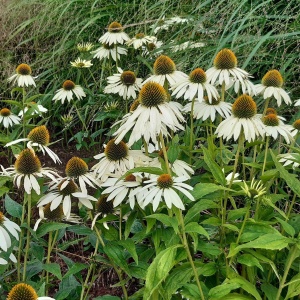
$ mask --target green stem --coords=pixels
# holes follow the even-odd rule
[[[265,116],[267,109],[269,105],[270,99],[270,97],[266,99],[264,108],[262,116],[262,118]]]
[[[122,213],[122,209],[120,206],[119,221],[119,240],[122,240],[122,217],[123,219]]]
[[[286,215],[286,220],[288,220],[292,211],[294,204],[295,204],[297,195],[294,193],[292,201],[289,207],[288,211]]]
[[[163,152],[165,163],[167,171],[170,176],[172,175],[169,165],[169,163],[166,149],[163,137],[161,131],[159,137],[161,144],[161,148]]]
[[[266,165],[268,151],[269,141],[270,137],[268,136],[267,135],[266,140],[265,150],[264,161],[262,170],[262,174],[264,174],[264,172]]]
[[[31,214],[31,194],[24,193],[27,194],[27,203],[28,207],[27,220],[27,227],[28,225],[27,232],[26,243],[24,259],[24,265],[23,274],[23,278],[22,278],[25,283],[26,275],[26,271],[28,255],[29,251],[30,243],[30,232]]]
[[[74,106],[78,116],[83,126],[82,129],[82,130],[84,129],[87,133],[88,131],[88,130],[84,121],[82,118],[82,117],[76,105],[76,102],[74,102]]]
[[[256,159],[257,151],[257,145],[255,145],[254,148],[253,158],[252,162],[255,163]],[[250,173],[250,181],[252,181],[254,174],[254,168],[252,165]]]
[[[17,265],[17,274],[18,282],[22,281],[21,280],[21,273],[20,269],[21,265],[21,260],[23,245],[24,230],[26,229],[22,228],[21,229],[19,244],[18,252]],[[25,224],[24,223],[25,215],[25,208],[26,202],[27,200],[25,196],[28,194],[24,194],[24,203],[22,208],[21,225]]]
[[[22,120],[23,138],[26,138],[26,121],[25,114],[26,98],[26,92],[24,86],[22,89],[22,104],[23,116]],[[24,142],[24,148],[25,146],[25,140]]]
[[[50,262],[51,253],[52,239],[53,241],[52,231],[49,232],[48,241],[48,250],[47,255],[46,264],[49,264]],[[46,288],[46,295],[47,293],[47,289],[49,288],[47,288],[49,281],[49,273],[50,272],[46,271],[46,285],[45,290]]]
[[[190,137],[189,154],[189,160],[191,165],[192,163],[192,158],[193,154],[192,153],[194,144],[193,141],[193,136],[194,120],[193,122],[194,115],[193,117],[194,110],[195,96],[192,100],[191,108],[190,119],[191,119],[190,122]]]
[[[287,259],[283,276],[281,280],[280,281],[278,291],[275,300],[280,300],[280,297],[285,284],[286,279],[288,275],[288,273],[293,262],[299,255],[299,250],[297,246],[298,245],[293,245],[291,251],[290,251]]]

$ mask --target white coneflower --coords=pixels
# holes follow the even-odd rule
[[[33,288],[33,287],[27,284],[23,283],[19,283],[13,287],[9,293],[6,300],[56,300],[53,298],[45,296],[39,297],[38,296],[36,292]]]
[[[153,67],[154,75],[152,75],[142,83],[145,84],[152,81],[155,82],[159,83],[160,85],[165,86],[164,85],[166,81],[171,85],[173,85],[182,80],[188,77],[185,73],[176,70],[176,66],[172,59],[167,56],[163,55],[160,55],[156,60]]]
[[[220,123],[216,130],[218,137],[222,137],[228,141],[232,136],[236,141],[241,134],[244,134],[246,140],[250,142],[250,141],[254,141],[257,136],[261,136],[264,137],[265,133],[265,126],[262,122],[259,115],[257,115],[257,107],[254,101],[251,96],[246,95],[242,95],[236,99],[232,107],[232,115]]]
[[[119,67],[117,68],[119,73],[114,75],[107,78],[108,84],[104,89],[104,93],[111,93],[118,94],[125,99],[133,98],[135,99],[137,94],[136,93],[140,90],[141,86],[142,80],[141,78],[136,78],[134,72],[127,70],[129,71],[124,71],[120,68]]]
[[[70,62],[70,63],[72,67],[81,68],[88,68],[92,66],[93,65],[90,60],[86,60],[79,58],[77,58],[74,62]]]
[[[257,91],[256,86],[247,78],[242,79],[244,80],[239,80],[231,78],[229,84],[225,86],[226,91],[227,90],[231,88],[233,85],[235,93],[238,94],[241,90],[242,94],[247,94],[251,96],[253,96],[257,95]]]
[[[214,66],[208,69],[206,72],[208,79],[211,84],[215,84],[216,83],[222,85],[224,82],[226,87],[230,84],[231,80],[236,81],[244,82],[244,80],[248,78],[249,74],[245,71],[237,67],[237,59],[234,53],[229,49],[224,48],[216,56],[214,60]]]
[[[31,194],[32,188],[39,195],[41,191],[40,189],[40,185],[38,182],[36,177],[43,177],[45,176],[51,179],[52,181],[57,182],[56,177],[60,176],[54,171],[48,168],[42,168],[41,163],[39,159],[31,149],[24,149],[18,156],[14,165],[14,167],[10,167],[6,169],[2,169],[2,176],[14,176],[14,184],[19,188],[24,188],[27,194]]]
[[[144,155],[141,150],[130,150],[127,144],[121,141],[117,144],[115,143],[115,139],[111,139],[105,146],[104,152],[93,157],[96,159],[99,159],[99,162],[92,167],[97,177],[104,183],[110,175],[119,177],[125,174],[129,170],[135,167],[137,167],[140,162],[149,162],[151,159]]]
[[[124,48],[119,46],[116,48],[113,44],[111,45],[107,44],[103,44],[103,45],[90,53],[94,54],[93,58],[96,58],[100,60],[104,59],[108,59],[112,58],[115,61],[120,60],[121,55],[127,55],[127,49]]]
[[[253,178],[250,184],[250,187],[244,180],[243,182],[243,186],[241,186],[242,189],[246,195],[248,197],[251,199],[256,199],[266,194],[266,186],[265,188],[261,180],[257,181]]]
[[[289,144],[293,141],[293,135],[292,137],[291,127],[286,125],[280,120],[276,114],[268,114],[264,116],[262,120],[265,126],[266,135],[269,136],[273,137],[273,139],[277,139],[279,136],[283,136],[286,142]]]
[[[142,55],[145,56],[150,56],[154,55],[156,57],[162,54],[163,50],[159,48],[161,48],[163,44],[163,42],[162,41],[158,41],[156,37],[152,42],[149,43],[144,46],[142,46],[142,51],[143,49]]]
[[[115,142],[119,143],[130,130],[132,130],[128,144],[130,146],[136,141],[138,141],[142,136],[148,144],[151,138],[154,142],[161,132],[165,136],[167,133],[165,129],[168,128],[175,132],[179,129],[183,130],[183,126],[178,122],[184,122],[184,118],[179,110],[180,104],[176,104],[176,102],[167,102],[168,96],[164,88],[159,84],[155,82],[147,82],[142,88],[138,98],[140,103],[132,113],[126,115],[121,122],[123,123],[118,130],[114,133],[117,137]]]
[[[18,113],[18,115],[21,119],[22,118],[24,113],[25,113],[25,115],[28,110],[32,111],[31,114],[32,115],[37,115],[41,116],[43,112],[44,113],[48,111],[49,110],[42,105],[34,102],[29,102],[25,108]]]
[[[201,102],[195,101],[193,110],[193,114],[194,118],[198,119],[202,119],[204,121],[210,118],[213,123],[215,120],[217,115],[219,115],[223,118],[227,118],[230,117],[231,113],[232,104],[220,100],[220,98],[213,98],[211,103],[207,97],[204,97],[204,101]],[[183,112],[191,112],[192,102],[188,102],[183,109]]]
[[[86,97],[86,95],[81,86],[80,85],[76,85],[73,81],[69,80],[66,80],[63,84],[62,88],[56,91],[56,93],[54,97],[53,98],[54,101],[61,101],[62,103],[63,104],[66,99],[69,103],[73,98],[73,95],[75,95],[78,100],[80,100],[84,97]]]
[[[218,92],[214,86],[208,83],[206,74],[204,70],[200,68],[197,68],[190,73],[189,77],[185,78],[173,85],[171,85],[172,95],[173,96],[175,95],[176,98],[183,96],[186,101],[187,99],[191,100],[195,97],[197,97],[198,101],[202,103],[204,96],[205,91],[211,103],[213,98],[218,98],[219,96]]]
[[[288,94],[283,88],[282,90],[283,83],[283,79],[279,71],[275,70],[271,70],[266,73],[262,79],[262,83],[256,85],[257,92],[260,94],[263,94],[263,98],[265,99],[269,98],[273,96],[277,101],[277,105],[280,106],[282,102],[282,98],[286,104],[291,104],[292,102],[289,95]]]
[[[11,221],[4,216],[2,212],[0,212],[0,247],[3,251],[7,251],[8,249],[11,245],[11,238],[9,234],[13,235],[17,241],[18,239],[19,241],[19,236],[18,231],[20,232],[21,230],[19,226],[15,223]]]
[[[67,163],[65,171],[67,178],[66,182],[70,180],[74,180],[74,181],[79,183],[80,188],[82,192],[87,194],[87,186],[94,188],[96,188],[96,186],[100,186],[100,182],[98,181],[94,175],[94,172],[90,172],[87,165],[84,160],[78,157],[72,157]]]
[[[129,36],[123,31],[123,28],[121,24],[117,22],[112,22],[108,27],[108,32],[107,32],[102,36],[99,38],[99,42],[109,44],[109,45],[116,44],[125,44],[123,43],[129,40]]]
[[[187,49],[190,49],[201,48],[205,46],[205,43],[199,42],[188,41],[180,44],[177,44],[171,47],[172,52],[176,52],[183,51]]]
[[[28,148],[34,151],[35,149],[33,148],[37,148],[42,151],[44,155],[47,153],[55,163],[57,163],[55,162],[61,163],[60,159],[59,158],[48,146],[50,142],[50,135],[48,130],[45,125],[43,125],[35,128],[31,130],[26,138],[17,139],[17,140],[8,143],[4,146],[6,147],[22,142],[27,141],[27,148]]]
[[[146,35],[143,33],[139,33],[135,35],[136,36],[126,42],[126,45],[131,46],[131,44],[134,48],[135,49],[141,48],[144,45],[148,45],[146,44],[152,43],[157,40],[155,36],[150,36]]]
[[[17,263],[17,260],[14,254],[12,252],[9,256],[9,258],[13,263]],[[3,257],[0,257],[0,266],[1,265],[7,265],[9,262],[5,259]],[[1,256],[1,253],[4,251],[0,251],[0,255]]]
[[[180,209],[184,210],[185,209],[184,205],[182,201],[182,197],[177,194],[180,192],[188,198],[189,200],[194,201],[194,197],[188,192],[194,189],[189,184],[182,183],[189,178],[179,177],[172,177],[168,174],[163,174],[159,176],[157,174],[154,178],[144,182],[145,183],[144,190],[148,189],[148,191],[144,196],[142,200],[144,207],[150,203],[153,205],[153,209],[155,212],[158,207],[160,202],[164,200],[168,208],[171,209],[173,205]]]
[[[63,212],[67,219],[71,217],[71,208],[73,199],[76,198],[78,199],[80,203],[90,209],[94,208],[91,201],[97,201],[97,199],[80,190],[78,186],[73,179],[69,179],[63,178],[59,183],[55,183],[51,185],[49,193],[45,194],[38,202],[37,206],[39,207],[44,206],[50,203],[50,211],[55,210],[62,202]]]
[[[32,72],[30,66],[24,63],[21,63],[16,69],[16,74],[12,75],[8,80],[9,82],[13,82],[14,85],[16,82],[19,87],[23,87],[25,86],[27,87],[31,85],[36,86],[36,85],[32,76],[31,75]]]
[[[92,49],[94,45],[92,43],[88,42],[84,43],[83,41],[82,43],[78,43],[77,46],[78,51],[81,52],[88,52]]]
[[[76,223],[80,223],[80,217],[74,214],[70,214],[69,218],[64,214],[63,210],[63,206],[61,204],[57,207],[55,209],[51,210],[51,204],[53,203],[49,203],[43,207],[41,205],[39,208],[39,218],[36,222],[33,230],[36,231],[38,228],[40,222],[44,220],[55,222],[65,222]]]
[[[10,109],[6,108],[2,108],[0,111],[0,124],[2,123],[5,128],[11,127],[16,124],[20,124],[21,119],[10,111]]]

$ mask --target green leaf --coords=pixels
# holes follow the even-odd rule
[[[181,290],[181,295],[185,298],[191,300],[197,300],[201,299],[198,286],[196,284],[186,283]],[[203,286],[201,283],[202,288],[203,290]]]
[[[157,290],[162,282],[166,278],[176,262],[175,261],[176,254],[178,248],[182,247],[182,245],[174,245],[162,251],[156,256],[151,264],[148,269],[146,277],[144,295],[143,299],[146,300],[151,299],[153,292]]]
[[[290,242],[291,244],[292,240],[283,236],[279,234],[266,234],[259,237],[253,241],[240,245],[233,249],[230,249],[230,251],[227,257],[231,257],[237,254],[240,250],[249,248],[262,249],[276,250],[280,250],[287,247]]]
[[[132,225],[136,219],[137,213],[136,211],[133,211],[129,216],[126,221],[124,234],[125,240],[127,239],[131,231]]]
[[[277,217],[275,217],[281,225],[285,232],[289,234],[292,237],[294,237],[295,233],[295,229],[289,224],[285,221]]]
[[[100,296],[96,298],[93,298],[93,300],[118,300],[122,299],[116,296],[104,295],[105,296]]]
[[[10,198],[9,195],[6,195],[5,198],[5,207],[6,211],[12,216],[21,219],[22,215],[22,205],[21,205],[15,201]]]
[[[122,247],[114,242],[108,242],[103,249],[104,251],[113,263],[124,271],[127,275],[131,277],[127,262],[124,256],[124,252]]]
[[[290,282],[287,283],[286,286],[288,285],[288,291],[286,296],[285,299],[288,299],[293,297],[298,296],[300,295],[300,273],[298,273],[298,274],[291,278]]]
[[[219,206],[218,204],[211,200],[206,199],[202,199],[202,200],[195,203],[187,212],[184,218],[184,223],[187,224],[192,221],[196,216],[200,217],[200,212],[204,210],[214,208],[218,208]]]
[[[209,239],[209,235],[208,233],[202,226],[195,222],[190,222],[192,223],[187,224],[185,228],[186,233],[191,233],[193,232],[206,236],[208,240]]]
[[[62,280],[61,270],[60,269],[60,265],[56,263],[48,263],[43,265],[43,269],[50,273],[54,275],[60,280]]]
[[[198,243],[198,251],[200,251],[208,255],[217,256],[221,254],[222,252],[218,246],[217,244],[214,244],[210,242],[205,242],[201,240]]]
[[[125,240],[120,240],[118,243],[124,247],[131,255],[131,256],[134,260],[137,265],[138,265],[138,256],[137,254],[135,245],[133,241],[129,239]]]
[[[134,262],[129,265],[130,272],[132,275],[132,276],[136,278],[145,280],[146,278],[146,276],[147,270],[149,266],[146,262],[140,261],[138,266],[135,262]]]
[[[221,226],[229,229],[232,231],[239,232],[239,228],[237,226],[230,224],[224,224]]]
[[[229,282],[236,283],[240,284],[240,287],[248,293],[255,297],[256,300],[260,300],[262,299],[255,286],[249,282],[244,278],[240,276],[236,275],[236,273],[233,273],[234,278],[231,278]]]
[[[293,191],[293,192],[299,196],[300,196],[300,188],[299,181],[296,174],[292,174],[290,173],[278,162],[276,157],[272,151],[271,149],[270,152],[276,167],[280,174],[280,177],[285,180],[287,184]]]
[[[160,175],[164,174],[163,170],[161,168],[153,167],[139,167],[131,169],[128,171],[122,176],[118,179],[120,180],[124,179],[124,178],[133,173],[138,172],[142,172],[151,174]]]
[[[222,186],[216,184],[210,183],[198,183],[194,188],[192,192],[191,192],[195,199],[196,200],[200,199],[209,194],[213,193],[217,191],[225,190],[227,191],[231,191],[231,190]]]
[[[93,229],[92,231],[89,227],[82,225],[73,225],[71,226],[69,225],[68,231],[75,233],[79,235],[88,235],[93,234]]]
[[[76,263],[70,267],[68,271],[63,277],[64,278],[66,278],[70,276],[71,275],[72,275],[76,274],[84,269],[88,268],[88,265],[80,263]]]
[[[168,159],[171,164],[177,159],[180,152],[180,149],[178,144],[176,144],[172,143],[169,147],[167,153]]]
[[[214,179],[220,184],[223,186],[225,186],[226,182],[225,176],[222,170],[218,164],[215,161],[208,150],[204,147],[203,146],[201,147],[204,155],[204,160],[210,170],[213,175]]]
[[[45,250],[44,252],[44,247],[39,244],[38,244],[34,242],[32,242],[30,246],[31,246],[31,249],[33,254],[38,260],[42,262],[44,258]]]
[[[263,268],[259,262],[259,260],[250,254],[244,254],[240,256],[238,256],[237,261],[242,264],[250,267],[255,266],[262,270],[263,272]]]
[[[49,222],[50,223],[45,223],[43,224],[39,227],[38,228],[36,232],[37,237],[41,237],[48,233],[48,232],[53,231],[54,231],[66,228],[70,226],[69,224]]]
[[[177,219],[164,214],[153,214],[151,215],[146,217],[146,219],[154,218],[154,219],[158,220],[164,224],[168,226],[172,226],[175,232],[178,233],[179,231],[178,227],[178,223]]]
[[[220,299],[228,294],[233,290],[240,288],[241,286],[239,283],[235,282],[231,282],[227,280],[221,285],[219,285],[210,289],[209,294],[210,297],[214,299]]]
[[[277,294],[278,292],[278,288],[275,287],[269,283],[264,283],[261,285],[261,289],[266,297],[267,297],[268,300],[272,300],[276,299]],[[284,299],[281,297],[280,297],[280,300]]]

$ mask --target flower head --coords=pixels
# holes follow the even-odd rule
[[[141,89],[139,96],[140,105],[133,111],[123,117],[122,124],[119,129],[115,133],[116,137],[116,143],[119,143],[124,137],[126,133],[132,129],[132,132],[128,143],[130,147],[135,141],[138,141],[142,136],[148,144],[151,137],[154,142],[157,136],[161,133],[164,135],[168,134],[166,129],[169,128],[175,132],[179,129],[183,129],[182,125],[178,122],[183,122],[184,119],[180,112],[181,106],[180,104],[171,101],[167,102],[168,98],[168,95],[162,86],[155,82],[147,82]]]
[[[291,104],[292,102],[287,92],[283,89],[282,90],[283,83],[283,79],[279,71],[275,70],[271,70],[266,73],[262,79],[262,83],[256,85],[257,92],[260,94],[263,94],[263,98],[265,99],[269,98],[273,96],[277,101],[277,105],[280,106],[282,102],[282,98],[286,104]]]
[[[244,134],[246,141],[254,141],[256,136],[264,136],[265,132],[265,127],[261,120],[259,115],[257,115],[257,106],[252,97],[244,94],[236,99],[232,106],[232,115],[220,123],[216,130],[218,137],[222,137],[228,140],[232,137],[237,140],[241,134]]]
[[[227,118],[231,115],[232,105],[231,103],[228,103],[220,100],[220,98],[213,98],[211,102],[209,101],[208,97],[204,97],[204,101],[200,102],[196,101],[194,104],[193,114],[194,118],[198,119],[202,119],[204,121],[210,118],[213,123],[215,120],[217,115],[219,115],[223,118]],[[191,112],[191,110],[192,102],[190,102],[183,108],[183,112]]]
[[[202,103],[204,96],[205,91],[211,103],[213,98],[218,98],[219,95],[215,87],[207,82],[207,77],[205,72],[202,68],[197,68],[190,73],[189,77],[182,80],[171,86],[171,90],[173,91],[172,96],[175,95],[176,98],[180,98],[182,95],[186,101],[186,99],[193,100],[194,97],[197,97],[198,101]]]
[[[162,47],[163,43],[162,41],[158,41],[156,37],[155,39],[151,40],[153,41],[146,44],[147,45],[142,46],[143,51],[142,54],[144,56],[149,56],[154,55],[156,57],[160,55],[163,51],[163,50],[159,49]]]
[[[92,43],[88,42],[84,43],[83,41],[82,43],[78,43],[77,46],[78,51],[81,52],[88,52],[92,49],[94,45]]]
[[[32,72],[30,67],[28,64],[22,63],[16,69],[16,74],[15,74],[8,79],[9,82],[13,82],[14,85],[16,82],[19,87],[23,87],[25,86],[27,87],[31,85],[36,86],[36,85],[32,76],[31,75]]]
[[[102,36],[99,38],[99,42],[104,43],[106,43],[110,45],[115,44],[113,45],[120,44],[125,44],[123,43],[130,39],[129,38],[127,34],[123,31],[123,28],[121,24],[117,22],[112,22],[108,27],[108,32],[107,32]]]
[[[37,177],[43,177],[45,176],[56,182],[57,182],[56,177],[60,176],[54,171],[48,168],[42,168],[41,163],[39,159],[35,154],[33,150],[29,149],[24,149],[18,156],[14,165],[15,166],[5,169],[2,168],[2,175],[9,176],[14,176],[14,185],[15,183],[19,189],[23,186],[27,194],[31,194],[32,188],[38,194],[40,194],[40,185],[37,180]]]
[[[88,68],[92,66],[93,65],[90,60],[86,60],[79,58],[77,58],[74,62],[70,62],[72,67],[81,68]]]
[[[0,247],[3,251],[7,251],[11,246],[11,239],[10,234],[17,240],[19,240],[19,236],[18,231],[20,232],[21,230],[19,226],[15,223],[6,218],[0,210]]]
[[[19,283],[12,288],[8,295],[7,300],[56,300],[50,297],[38,297],[38,296],[36,292],[30,285],[23,283]]]
[[[159,83],[160,85],[164,86],[165,81],[172,85],[186,78],[188,76],[184,73],[176,70],[176,66],[173,60],[167,56],[163,55],[161,55],[155,60],[153,69],[154,73],[155,74],[151,76],[142,83],[145,84],[152,81],[155,82]]]
[[[111,45],[105,43],[100,47],[90,53],[94,54],[93,58],[97,58],[100,60],[104,59],[108,59],[112,58],[115,61],[120,60],[121,55],[127,55],[127,49],[124,48],[119,46],[119,47],[116,48],[113,44]]]
[[[286,125],[281,121],[277,115],[278,114],[273,114],[269,113],[264,116],[262,121],[266,127],[265,128],[266,134],[267,136],[271,136],[275,139],[279,138],[277,137],[279,136],[283,136],[287,143],[290,144],[293,139],[291,129],[292,131],[292,127]]]
[[[69,102],[73,99],[73,95],[75,95],[78,100],[80,100],[84,97],[87,96],[80,85],[76,85],[73,81],[69,80],[66,80],[63,84],[62,88],[58,90],[57,90],[55,95],[53,98],[54,101],[61,101],[62,103],[62,105],[67,98],[68,102]]]
[[[134,48],[135,49],[141,48],[144,45],[148,45],[146,44],[152,43],[157,40],[155,36],[148,36],[143,33],[139,33],[135,35],[136,36],[126,42],[127,45],[130,46],[132,45]]]
[[[25,113],[29,110],[31,111],[31,115],[40,115],[41,117],[42,113],[43,113],[48,111],[49,110],[42,105],[34,102],[29,102],[25,108],[19,112],[18,116],[22,118],[24,113],[27,114]]]
[[[100,161],[92,167],[98,178],[102,181],[106,181],[109,176],[121,176],[131,169],[150,160],[147,156],[145,156],[141,150],[129,150],[128,146],[125,142],[121,141],[117,144],[115,139],[111,139],[105,146],[104,152],[95,156],[94,158]]]
[[[136,93],[140,90],[142,81],[142,79],[138,78],[136,78],[136,75],[131,71],[124,71],[120,68],[118,68],[119,73],[112,76],[109,76],[107,80],[109,85],[105,87],[104,92],[105,93],[111,93],[118,94],[124,98],[122,99],[136,98]]]
[[[6,147],[22,142],[27,141],[27,148],[32,149],[30,150],[34,151],[36,147],[39,150],[45,155],[45,152],[50,156],[52,160],[56,163],[56,162],[61,163],[61,162],[58,156],[48,147],[50,140],[50,135],[48,130],[45,125],[41,125],[31,130],[28,135],[27,138],[18,139],[14,141],[8,143],[4,146]]]
[[[214,60],[214,67],[210,68],[206,72],[208,79],[211,84],[215,84],[216,82],[221,85],[225,82],[225,86],[229,85],[231,80],[235,81],[237,80],[241,82],[248,78],[249,74],[245,71],[237,67],[237,59],[234,53],[229,49],[225,48],[218,52]]]
[[[145,194],[141,200],[144,206],[149,205],[147,204],[152,203],[154,212],[156,210],[160,202],[164,200],[168,208],[171,209],[173,205],[180,209],[184,210],[185,208],[182,201],[182,197],[179,196],[178,193],[179,192],[186,196],[189,200],[194,201],[194,197],[188,192],[193,189],[190,185],[183,183],[188,178],[180,177],[172,177],[168,174],[163,174],[154,178],[144,182],[145,184],[143,190],[149,189]]]
[[[2,123],[5,128],[11,127],[15,124],[20,124],[21,119],[17,116],[12,113],[8,108],[2,108],[0,111],[0,123]]]
[[[241,186],[242,189],[246,195],[248,197],[251,199],[256,199],[266,194],[266,188],[260,180],[259,181],[255,181],[253,178],[249,186],[244,180],[243,183],[244,186]]]

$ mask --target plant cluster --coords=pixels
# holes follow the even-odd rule
[[[110,269],[114,270],[124,299],[291,299],[299,295],[299,261],[300,251],[297,201],[300,194],[297,176],[300,163],[298,146],[299,120],[292,121],[278,114],[279,108],[300,104],[286,90],[280,70],[270,68],[256,85],[252,81],[251,70],[245,70],[232,49],[222,47],[213,58],[212,66],[206,70],[200,63],[188,75],[179,68],[156,36],[138,32],[131,39],[120,22],[111,22],[99,40],[100,47],[96,48],[89,42],[76,45],[81,55],[69,64],[76,70],[76,76],[62,79],[61,86],[51,97],[51,102],[61,110],[64,131],[75,130],[73,120],[77,119],[76,134],[70,133],[77,142],[77,148],[93,148],[96,139],[102,144],[105,132],[108,139],[101,153],[97,154],[91,167],[80,157],[74,156],[66,163],[64,176],[53,168],[42,166],[39,154],[47,155],[54,163],[61,164],[61,158],[53,151],[46,119],[42,115],[50,108],[34,102],[40,95],[33,92],[38,78],[33,77],[31,67],[23,62],[8,80],[16,87],[11,91],[17,98],[2,101],[11,106],[0,109],[0,123],[4,126],[0,141],[16,155],[13,167],[2,167],[0,180],[4,206],[0,216],[0,277],[7,299],[51,299],[48,294],[57,299],[91,299],[89,292],[97,278]],[[163,19],[153,25],[153,34],[188,22],[188,18],[174,17]],[[96,87],[115,100],[97,106],[85,105],[85,99],[92,95]],[[174,52],[205,47],[203,42],[188,41],[172,47]],[[77,262],[67,250],[72,246],[80,247],[85,263]],[[101,66],[100,84],[94,79],[93,68],[98,62]],[[34,215],[34,208],[38,208],[39,217]],[[136,288],[134,293],[129,288],[133,283]],[[104,85],[105,73],[109,74]],[[152,75],[147,76],[150,68]],[[101,121],[100,129],[96,124]]]

